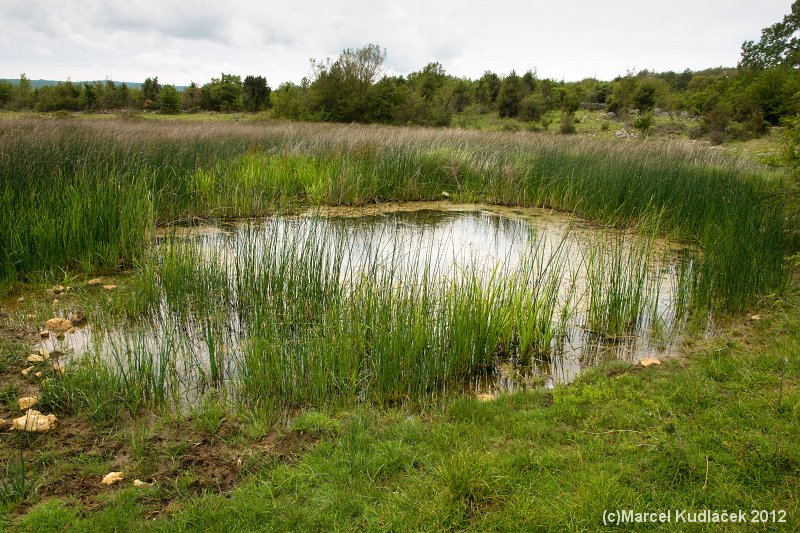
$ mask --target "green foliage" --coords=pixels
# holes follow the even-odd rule
[[[299,86],[290,82],[287,82],[280,85],[277,90],[272,93],[272,104],[274,115],[278,117],[296,120],[304,120],[308,118],[310,105],[307,91],[305,87]]]
[[[11,109],[17,110],[28,109],[33,109],[35,105],[35,96],[30,82],[26,75],[23,72],[20,77],[14,91],[13,97],[11,103]]]
[[[574,134],[576,130],[574,123],[575,119],[574,113],[566,112],[561,112],[559,131],[563,134]]]
[[[782,144],[781,157],[782,161],[790,170],[793,178],[792,189],[789,193],[792,200],[788,204],[794,212],[793,219],[800,219],[800,201],[796,201],[800,198],[800,114],[794,117],[784,119],[784,128],[782,134]]]
[[[181,105],[184,111],[194,112],[199,111],[203,102],[202,97],[202,91],[194,81],[192,81],[189,86],[184,89],[181,96]]]
[[[501,117],[515,117],[519,114],[520,104],[525,95],[525,86],[519,76],[513,70],[509,75],[504,78],[500,86],[497,99],[498,110]]]
[[[0,81],[0,108],[6,107],[11,100],[13,96],[14,90],[14,86],[9,83],[4,81]]]
[[[547,110],[547,103],[541,93],[535,92],[528,95],[520,101],[519,112],[519,119],[527,121],[539,121]]]
[[[575,87],[568,87],[570,88],[563,87],[559,92],[560,107],[562,112],[573,115],[580,108],[580,96]]]
[[[610,111],[617,112],[626,112],[633,109],[633,96],[638,86],[638,79],[629,74],[627,77],[616,79],[611,93],[608,97],[606,106]]]
[[[158,96],[160,113],[164,114],[178,114],[181,110],[181,95],[173,85],[166,85],[161,88]]]
[[[786,15],[782,21],[763,29],[761,37],[758,43],[751,41],[745,41],[742,46],[741,60],[739,66],[748,69],[761,69],[777,67],[786,67],[796,69],[800,66],[800,19],[800,1],[795,0],[792,4],[790,13]]]
[[[652,110],[655,106],[656,87],[650,83],[640,83],[632,96],[633,105],[641,112],[646,112]]]
[[[335,61],[329,58],[324,61],[312,61],[312,68],[314,72],[314,79],[309,86],[311,113],[320,120],[345,122],[362,121],[367,107],[367,97],[371,85],[377,81],[385,70],[383,63],[387,52],[376,44],[370,44],[359,49],[344,49]]]
[[[220,78],[214,78],[208,83],[202,86],[201,91],[201,100],[203,108],[214,111],[225,112],[230,112],[237,111],[242,109],[243,88],[240,76],[236,75],[222,73]]]
[[[244,79],[243,86],[243,106],[245,110],[252,112],[260,111],[269,106],[269,102],[271,90],[265,78],[261,76],[256,76],[249,75]]]
[[[496,101],[499,94],[501,83],[500,77],[496,74],[490,71],[488,71],[483,74],[481,78],[477,80],[475,91],[477,101],[488,108],[490,108]]]
[[[158,101],[159,94],[161,90],[161,86],[158,81],[158,77],[157,76],[153,78],[146,78],[140,89],[143,102],[143,107],[146,109],[152,109]]]
[[[514,71],[503,78],[488,70],[477,80],[457,78],[447,74],[443,65],[433,62],[407,76],[384,76],[386,51],[373,43],[361,48],[343,50],[337,58],[312,62],[313,77],[298,84],[286,83],[273,93],[262,76],[247,76],[243,83],[239,76],[224,74],[199,88],[194,82],[181,94],[181,107],[186,111],[238,111],[257,112],[274,106],[273,116],[297,120],[450,126],[453,116],[470,109],[469,116],[498,112],[500,118],[518,118],[524,121],[535,121],[554,109],[574,114],[582,105],[590,109],[605,109],[624,115],[634,110],[646,112],[656,108],[667,112],[680,111],[703,117],[720,105],[732,109],[731,126],[725,133],[702,126],[692,134],[719,142],[729,139],[744,139],[763,135],[767,130],[762,119],[770,125],[779,125],[782,118],[800,113],[800,70],[781,64],[764,68],[715,68],[702,71],[631,72],[608,83],[589,78],[574,83],[538,78],[533,70],[520,77]],[[0,107],[44,111],[93,111],[130,108],[161,109],[159,78],[147,78],[140,90],[130,90],[123,84],[119,86],[110,81],[74,84],[68,81],[32,90],[30,81],[23,75],[18,84],[0,85]],[[518,126],[497,121],[506,130],[519,130]],[[458,123],[463,126],[471,122],[461,116]]]
[[[644,134],[648,132],[653,125],[654,121],[654,116],[652,112],[646,112],[637,116],[633,123],[633,126]]]

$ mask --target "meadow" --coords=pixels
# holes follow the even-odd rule
[[[2,392],[7,407],[22,390],[35,390],[44,408],[123,444],[133,458],[125,467],[145,478],[174,477],[175,489],[167,499],[185,500],[190,487],[178,488],[182,473],[163,474],[148,447],[159,427],[189,428],[220,455],[259,443],[317,468],[342,468],[307,451],[316,443],[346,451],[340,458],[379,492],[403,478],[421,482],[429,472],[444,486],[428,523],[435,529],[479,524],[523,482],[513,464],[480,456],[491,444],[471,426],[508,410],[514,428],[530,427],[548,447],[566,444],[549,432],[556,426],[574,427],[591,405],[592,454],[601,453],[597,435],[617,431],[645,434],[650,414],[637,408],[621,419],[614,398],[627,405],[640,397],[643,374],[628,375],[630,363],[607,361],[572,385],[513,394],[489,406],[476,406],[458,385],[504,358],[517,364],[554,358],[576,319],[593,335],[611,345],[643,331],[692,343],[693,336],[748,312],[792,308],[791,235],[788,228],[784,177],[755,163],[693,142],[553,136],[542,134],[255,121],[243,123],[135,119],[52,119],[5,116],[0,119],[0,289],[9,303],[1,372],[10,377]],[[594,228],[596,237],[575,262],[568,231],[547,246],[534,238],[516,268],[443,267],[435,262],[407,262],[369,245],[360,270],[348,270],[348,255],[357,245],[348,234],[314,226],[308,232],[280,222],[313,206],[365,207],[388,203],[432,201],[558,211]],[[12,340],[8,332],[81,310],[97,331],[125,333],[113,346],[70,358],[64,372],[50,372],[43,381],[19,380],[17,356],[36,342]],[[697,479],[698,439],[658,435],[653,441],[669,458],[648,463],[654,480],[672,476],[676,495]],[[26,463],[43,477],[50,461],[38,461],[31,437],[3,435],[21,455],[5,454],[7,476],[0,494],[8,510],[38,496],[26,492]],[[209,252],[181,236],[182,228],[235,223],[242,236],[229,248]],[[684,372],[681,361],[666,366],[682,390],[690,391],[698,372],[716,372],[724,390],[736,364],[726,359]],[[798,463],[794,452],[769,449],[777,470],[763,484],[780,499]],[[423,527],[409,516],[408,501],[380,497],[363,493],[358,513],[384,504],[401,511],[399,529]],[[437,459],[443,436],[456,428],[477,441],[443,463]],[[247,454],[258,491],[295,466],[265,465]],[[79,528],[79,518],[54,499],[17,524],[60,516]],[[785,433],[797,424],[794,388],[786,411],[769,412],[768,421]],[[550,469],[557,456],[511,455],[523,471]],[[653,384],[657,408],[694,409],[696,404],[670,406],[664,377]],[[395,418],[409,414],[424,418],[435,436],[429,439]],[[340,515],[298,517],[300,524],[340,528]],[[182,527],[191,529],[205,499],[175,514]],[[85,282],[96,275],[114,279],[120,288],[107,294]],[[555,522],[570,529],[590,523],[595,517],[578,513]],[[669,322],[660,306],[662,275],[670,278]],[[743,363],[753,374],[774,376],[754,355]],[[600,481],[608,485],[607,500],[621,499],[610,487],[631,473],[620,472]],[[780,387],[797,376],[795,358],[783,365]],[[717,489],[720,500],[742,502],[746,491]],[[317,479],[285,481],[310,492],[321,490]],[[392,530],[392,525],[360,514],[363,527]],[[73,287],[55,300],[45,290],[56,284]],[[232,501],[249,506],[249,484]],[[416,459],[406,442],[420,443],[423,456]],[[102,453],[97,472],[117,460]],[[737,475],[755,475],[754,465],[745,465]],[[123,493],[110,508],[126,507]],[[340,480],[323,490],[345,490]],[[720,414],[731,427],[735,412]],[[207,517],[207,527],[228,527]],[[501,520],[521,519],[511,510]]]

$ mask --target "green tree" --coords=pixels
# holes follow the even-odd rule
[[[560,87],[558,93],[559,95],[560,107],[562,111],[568,114],[574,114],[580,107],[581,97],[578,93],[575,86],[567,86],[563,87]]]
[[[385,49],[376,44],[370,44],[358,49],[344,49],[335,61],[329,58],[324,61],[311,60],[314,73],[314,79],[309,88],[312,110],[317,119],[342,122],[357,121],[365,121],[369,107],[368,97],[373,84],[379,80],[385,69],[383,65],[386,55]]]
[[[636,129],[640,130],[643,134],[647,134],[653,125],[654,123],[654,117],[653,113],[648,111],[639,115],[634,121],[633,124]]]
[[[525,96],[525,87],[520,77],[513,70],[509,75],[504,78],[500,86],[497,100],[498,104],[498,110],[501,117],[516,117],[519,113],[519,109],[520,103]]]
[[[162,114],[178,114],[181,110],[181,96],[174,85],[164,85],[159,92],[159,109]]]
[[[656,91],[656,87],[651,83],[640,83],[632,95],[632,99],[634,107],[642,112],[646,112],[651,110],[655,107]]]
[[[271,98],[274,116],[284,118],[295,120],[304,120],[308,118],[311,113],[308,90],[308,82],[304,78],[304,84],[298,85],[290,82],[286,82],[282,84],[271,94]]]
[[[638,79],[629,73],[627,76],[618,78],[614,80],[611,92],[607,99],[606,106],[610,111],[619,112],[626,112],[633,107],[633,96],[638,86]]]
[[[35,103],[32,85],[27,77],[24,73],[20,75],[19,80],[14,89],[12,100],[11,107],[16,110],[33,108]]]
[[[269,106],[269,101],[271,90],[265,78],[261,76],[256,76],[249,75],[244,79],[243,86],[243,106],[246,111],[255,112]]]
[[[213,78],[208,84],[204,84],[201,90],[202,94],[202,104],[203,108],[215,111],[228,112],[237,111],[242,109],[242,103],[243,89],[241,77],[237,75],[227,74],[222,73],[220,78]]]
[[[481,104],[487,107],[491,106],[496,102],[499,92],[501,84],[501,81],[498,75],[490,71],[486,71],[476,83],[475,94],[476,100]]]
[[[161,89],[161,86],[158,81],[158,77],[150,78],[148,77],[141,86],[141,94],[143,101],[143,106],[148,109],[154,106],[158,99],[159,93]]]
[[[202,103],[202,92],[199,86],[193,81],[192,81],[189,86],[184,89],[182,93],[182,107],[185,111],[194,112],[198,111],[201,107]]]
[[[795,0],[792,5],[790,13],[785,16],[782,22],[776,23],[762,30],[761,38],[757,43],[751,40],[743,42],[741,59],[739,67],[749,69],[762,69],[779,66],[786,66],[792,68],[800,68],[800,0]]]
[[[9,83],[4,81],[0,81],[0,107],[5,107],[11,100],[13,95],[14,89],[13,85]]]
[[[526,88],[526,91],[530,93],[536,89],[538,81],[537,75],[535,71],[529,70],[521,77],[522,81]]]
[[[547,103],[541,93],[537,92],[533,92],[521,100],[519,108],[519,118],[526,121],[539,121],[547,110]]]
[[[408,77],[409,84],[427,101],[431,101],[434,97],[442,88],[448,80],[448,77],[443,66],[437,62],[433,62],[428,64],[420,71],[411,73]]]

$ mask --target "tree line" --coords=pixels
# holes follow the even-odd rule
[[[194,83],[180,91],[175,86],[159,84],[157,77],[149,78],[137,89],[112,82],[73,83],[69,81],[33,89],[23,74],[16,85],[0,81],[0,107],[14,110],[61,111],[150,110],[168,114],[203,111],[230,112],[256,112],[271,110],[272,116],[297,120],[449,126],[455,115],[492,113],[547,127],[554,111],[561,114],[561,130],[567,133],[578,108],[601,109],[632,121],[646,128],[654,113],[681,113],[701,117],[697,133],[718,141],[757,136],[800,112],[800,0],[796,1],[783,21],[764,29],[760,41],[745,41],[738,67],[676,72],[635,71],[606,82],[591,78],[575,82],[540,79],[532,69],[521,75],[514,71],[502,76],[489,70],[476,80],[449,75],[442,64],[433,62],[405,76],[386,74],[386,50],[375,44],[342,51],[338,58],[312,62],[312,73],[299,83],[287,82],[272,90],[264,76],[223,74],[200,86]]]

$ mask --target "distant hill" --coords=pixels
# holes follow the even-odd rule
[[[64,80],[53,80],[38,79],[34,80],[29,80],[33,89],[46,86],[53,86],[64,82]],[[140,88],[142,84],[141,82],[121,82],[112,80],[115,85],[119,85],[124,83],[130,88]],[[0,79],[2,81],[15,85],[19,83],[19,79]],[[89,80],[88,83],[94,83],[96,82],[105,83],[106,80]],[[71,80],[73,84],[83,84],[84,81]],[[182,91],[187,86],[176,86],[177,90]]]

